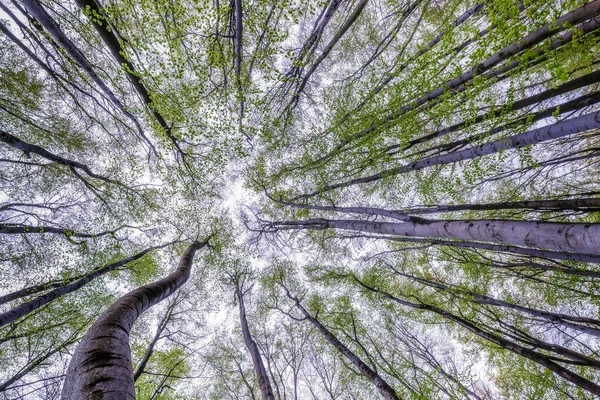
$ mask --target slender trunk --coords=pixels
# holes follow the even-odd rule
[[[503,111],[516,111],[524,108],[583,87],[600,82],[600,71],[595,71],[562,84],[557,87],[548,89],[544,91],[521,100],[516,101],[507,108],[503,106]],[[498,110],[493,110],[480,115],[471,120],[462,122],[410,141],[405,145],[392,145],[387,147],[386,151],[394,150],[401,147],[403,151],[406,150],[418,144],[423,143],[441,137],[458,130],[468,125],[480,123],[486,120],[494,117],[498,114]]]
[[[89,18],[105,44],[109,49],[114,58],[123,68],[134,87],[146,106],[150,109],[155,118],[175,147],[180,154],[185,154],[172,134],[172,130],[164,118],[152,105],[152,100],[135,67],[125,56],[125,50],[121,45],[117,36],[118,32],[115,26],[109,23],[103,12],[101,5],[94,0],[75,0],[82,11],[90,11],[95,14],[93,18]],[[104,24],[98,19],[99,15],[104,17]]]
[[[399,210],[390,210],[372,207],[362,207],[358,206],[352,207],[326,206],[311,205],[295,203],[276,199],[271,196],[267,196],[272,200],[280,204],[303,209],[329,211],[352,214],[358,214],[375,215],[392,218],[398,220],[407,222],[413,220],[422,221],[426,222],[428,220],[412,217],[408,214],[428,214],[472,210],[478,210],[487,211],[511,209],[549,211],[569,210],[593,212],[600,211],[600,198],[589,198],[558,200],[521,201],[513,202],[449,205],[437,205],[418,207],[410,207]]]
[[[18,226],[4,225],[0,224],[0,234],[19,234],[42,233],[52,233],[61,234],[70,237],[94,238],[103,236],[115,232],[110,232],[108,231],[95,234],[88,234],[76,232],[69,229],[58,228],[54,227],[44,226]]]
[[[136,382],[140,376],[144,373],[146,367],[154,351],[156,345],[160,339],[163,332],[169,322],[173,312],[173,310],[177,304],[177,296],[169,306],[167,310],[158,325],[157,330],[155,334],[144,355],[138,364],[134,373],[134,382]]]
[[[472,204],[448,205],[436,205],[420,207],[409,207],[399,212],[414,214],[425,214],[440,213],[469,210],[482,210],[487,211],[494,210],[517,209],[529,210],[548,211],[570,210],[595,212],[600,210],[600,198],[582,198],[580,199],[554,200],[525,201],[494,203]]]
[[[391,400],[398,400],[400,399],[393,389],[378,373],[374,371],[367,365],[355,354],[347,347],[337,339],[338,338],[314,317],[302,306],[298,299],[292,296],[288,292],[288,297],[289,297],[296,302],[296,306],[302,313],[321,333],[327,341],[349,360],[352,364],[356,366],[363,375],[371,381],[371,382],[377,389],[384,399]]]
[[[152,250],[165,247],[173,243],[169,243],[164,245],[149,248],[132,256],[111,264],[105,266],[96,270],[73,282],[57,288],[43,295],[37,297],[10,310],[0,314],[0,327],[4,326],[24,316],[64,295],[72,292],[82,287],[98,277],[127,264],[135,260],[139,259]]]
[[[240,315],[240,320],[244,342],[249,352],[250,352],[254,368],[258,381],[262,397],[263,400],[275,400],[275,399],[268,375],[261,357],[259,349],[256,343],[253,339],[250,333],[246,315],[244,300],[244,296],[239,285],[236,288],[236,294],[238,299]]]
[[[83,338],[75,352],[69,366],[61,398],[65,400],[110,399],[135,399],[135,393],[131,355],[129,344],[129,333],[135,321],[142,312],[169,296],[183,285],[189,279],[193,259],[197,250],[207,245],[207,242],[194,242],[187,249],[181,258],[178,268],[167,277],[153,283],[141,287],[121,297],[99,317]]]
[[[450,293],[463,299],[463,293],[468,300],[476,304],[482,304],[511,309],[519,311],[529,315],[543,319],[551,323],[564,326],[582,332],[595,336],[600,337],[600,321],[596,319],[583,317],[571,316],[566,314],[549,312],[530,308],[507,302],[485,295],[474,292],[464,288],[433,281],[427,279],[414,276],[394,269],[395,274],[411,279],[433,288]],[[593,326],[582,325],[587,324]]]
[[[116,181],[97,174],[93,173],[88,166],[82,163],[65,158],[54,154],[39,146],[28,143],[16,137],[1,129],[0,130],[0,142],[3,142],[16,149],[24,152],[27,157],[31,152],[41,157],[53,162],[63,165],[71,169],[79,169],[86,173],[90,177],[101,180],[108,183],[121,184]]]
[[[578,254],[600,255],[600,224],[558,223],[511,220],[420,220],[416,222],[393,223],[389,222],[377,222],[361,220],[341,220],[311,219],[311,220],[272,222],[273,227],[288,227],[294,229],[323,229],[330,228],[389,235],[402,237],[447,238],[470,241],[480,241],[565,252],[570,252]]]
[[[512,136],[451,153],[426,158],[398,167],[382,171],[373,175],[363,177],[340,183],[325,186],[320,190],[304,195],[296,196],[293,200],[310,197],[332,190],[380,180],[384,178],[398,175],[438,165],[451,164],[461,161],[473,159],[507,150],[520,148],[578,133],[600,128],[600,112],[594,112],[588,114]]]
[[[23,297],[31,295],[47,290],[61,287],[80,279],[86,275],[80,275],[74,277],[52,281],[43,284],[30,286],[10,293],[0,297],[0,305],[19,299]]]
[[[386,124],[413,110],[423,105],[439,98],[448,91],[455,93],[464,91],[469,83],[474,77],[482,75],[511,57],[540,43],[571,25],[575,25],[594,17],[600,13],[600,0],[595,0],[572,12],[558,18],[554,21],[543,26],[523,38],[500,50],[476,66],[470,69],[461,75],[446,82],[434,90],[416,99],[409,104],[401,107],[396,111],[384,117]],[[351,142],[359,139],[375,132],[380,128],[380,123],[355,134],[344,140],[331,152],[317,160],[316,163],[327,158],[344,147]],[[571,41],[574,31],[570,31],[551,44],[551,48],[557,48]],[[520,65],[520,61],[514,60],[488,76],[493,77],[513,69]],[[598,22],[593,21],[580,28],[589,33],[598,27]]]
[[[383,297],[403,306],[414,309],[432,312],[454,322],[482,338],[501,347],[531,360],[545,367],[570,382],[596,395],[600,395],[600,386],[558,364],[548,356],[522,346],[483,329],[465,319],[437,307],[426,304],[422,302],[418,303],[409,302],[396,297],[378,288],[374,288],[366,284],[353,275],[349,276],[363,288],[382,295]]]
[[[331,40],[325,47],[322,52],[302,79],[301,83],[290,102],[290,109],[293,109],[312,74],[313,74],[321,63],[327,56],[336,44],[352,25],[360,15],[369,0],[361,0],[353,12],[334,36]]]
[[[11,388],[12,385],[19,380],[39,366],[45,363],[47,359],[53,355],[66,349],[70,345],[75,343],[79,340],[80,336],[74,336],[69,339],[60,345],[49,351],[39,356],[34,360],[14,375],[6,380],[0,384],[0,392],[3,392]]]
[[[149,146],[156,154],[156,151],[150,141],[145,135],[139,122],[135,116],[131,114],[97,73],[81,51],[64,33],[60,27],[48,13],[38,0],[22,0],[23,5],[31,15],[49,34],[71,59],[77,63],[109,98],[123,114],[127,116],[135,125],[139,135]]]
[[[512,246],[466,241],[453,241],[404,237],[361,235],[344,236],[340,237],[346,239],[361,238],[378,239],[409,243],[421,243],[427,246],[439,246],[478,249],[503,253],[512,253],[516,255],[547,259],[573,261],[600,264],[600,256],[596,255],[580,254],[542,250]],[[600,272],[591,271],[563,266],[549,266],[532,262],[511,265],[515,267],[530,267],[534,269],[546,271],[560,271],[564,273],[595,278],[600,278]]]
[[[558,112],[562,115],[575,111],[584,109],[600,102],[600,92],[594,92],[561,104],[558,104],[535,113],[526,114],[516,120],[489,130],[471,135],[462,139],[456,140],[452,142],[435,146],[418,151],[407,156],[411,158],[418,155],[435,151],[437,155],[442,152],[449,152],[453,150],[467,145],[474,142],[511,129],[517,128],[521,125],[531,126],[536,122],[553,116]],[[394,155],[401,151],[395,151],[387,154]],[[598,76],[600,79],[600,72]]]

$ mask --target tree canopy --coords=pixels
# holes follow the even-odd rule
[[[0,399],[481,399],[591,399],[600,396],[600,0],[321,0],[317,1],[267,0],[7,0],[0,3],[0,387]]]

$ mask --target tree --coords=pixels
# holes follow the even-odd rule
[[[404,399],[589,398],[599,395],[600,363],[598,280],[600,276],[599,164],[600,0],[505,0],[489,2],[441,0],[210,1],[13,0],[0,4],[0,364],[0,398],[50,398],[121,397],[146,399],[197,398],[400,398]],[[193,255],[210,240],[210,246],[191,272]],[[182,254],[179,270],[168,271]],[[160,302],[181,286],[176,298]]]

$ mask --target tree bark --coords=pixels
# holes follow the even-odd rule
[[[39,296],[10,310],[0,314],[0,327],[4,326],[12,322],[53,301],[57,298],[72,292],[84,286],[96,278],[101,276],[115,269],[135,260],[139,259],[152,250],[165,247],[173,243],[169,243],[164,245],[149,248],[132,256],[111,264],[107,265],[92,272],[86,275],[74,282],[63,285],[41,296]]]
[[[86,165],[77,161],[74,161],[57,155],[39,146],[28,143],[16,137],[1,129],[0,130],[0,142],[3,142],[16,149],[24,152],[27,156],[31,153],[37,154],[39,156],[48,160],[65,166],[71,169],[79,169],[86,173],[90,177],[101,180],[105,182],[121,185],[119,182],[103,176],[93,173],[90,168]]]
[[[297,196],[291,200],[311,197],[332,190],[376,181],[389,177],[435,166],[454,163],[496,153],[501,151],[520,148],[578,133],[600,128],[600,112],[594,112],[588,114],[512,136],[451,153],[426,158],[398,167],[382,171],[372,175],[326,186],[319,190],[308,194]]]
[[[384,118],[386,124],[417,108],[438,98],[448,91],[459,92],[466,90],[466,84],[476,76],[482,75],[511,57],[540,43],[571,25],[574,25],[595,17],[600,13],[600,0],[596,0],[553,21],[543,26],[523,38],[500,50],[476,66],[470,69],[461,75],[446,82],[434,90],[414,100],[409,104],[401,107]],[[329,157],[335,152],[340,150],[351,142],[375,132],[381,125],[376,124],[371,127],[359,132],[340,142],[333,151],[314,162],[319,162]],[[574,31],[570,31],[550,46],[554,49],[572,41]],[[513,69],[520,65],[519,61],[515,60],[488,76],[493,77]],[[586,32],[590,32],[598,28],[598,22],[593,20],[580,28]]]
[[[545,355],[529,349],[483,329],[469,321],[440,308],[423,303],[412,303],[394,296],[378,288],[371,287],[360,280],[355,276],[351,274],[351,278],[363,288],[382,295],[383,297],[403,306],[414,309],[432,312],[454,322],[482,338],[501,347],[531,360],[545,367],[566,380],[596,395],[600,395],[600,386],[581,376],[563,367]]]
[[[543,319],[551,323],[563,326],[598,337],[600,337],[600,321],[592,318],[572,316],[566,314],[550,312],[534,309],[507,302],[463,288],[438,282],[415,276],[399,271],[394,268],[394,273],[421,283],[427,286],[450,293],[454,296],[461,298],[465,298],[474,303],[488,305],[516,310],[535,317]]]
[[[109,309],[102,314],[85,335],[75,352],[69,366],[61,398],[64,400],[135,399],[135,393],[129,336],[132,326],[141,313],[170,295],[184,284],[189,279],[193,259],[197,250],[207,245],[207,242],[194,242],[187,249],[181,258],[178,268],[167,277],[148,285],[143,286],[118,299]]]
[[[508,220],[423,220],[400,223],[367,221],[363,220],[344,220],[310,219],[309,220],[274,222],[270,223],[276,229],[280,227],[295,229],[325,229],[330,228],[389,235],[401,237],[420,237],[436,239],[441,238],[448,238],[469,241],[479,241],[504,244],[563,252],[569,252],[579,254],[600,255],[600,224],[557,223],[530,221]]]
[[[269,378],[260,354],[259,348],[250,333],[246,313],[244,299],[244,295],[238,281],[236,285],[236,293],[238,300],[240,316],[240,320],[244,342],[251,356],[255,372],[257,376],[262,398],[264,400],[275,400]]]
[[[294,297],[288,292],[288,297],[296,302],[296,306],[309,321],[317,328],[327,341],[329,343],[333,346],[353,364],[357,367],[360,371],[377,389],[384,399],[389,400],[401,400],[395,392],[393,388],[376,372],[374,371],[367,365],[355,354],[347,347],[337,339],[338,338],[314,317],[303,307],[298,299]]]
[[[551,88],[542,92],[514,102],[507,110],[514,111],[520,110],[524,108],[566,93],[596,83],[600,82],[600,70],[585,75],[562,84],[555,88]],[[405,145],[396,144],[387,147],[385,151],[390,151],[399,148],[406,150],[418,144],[426,142],[435,138],[441,137],[458,130],[470,124],[477,124],[494,117],[498,113],[495,109],[487,113],[479,115],[473,120],[465,121],[455,124],[451,126],[410,141]]]
[[[140,124],[136,117],[130,113],[103,80],[96,72],[85,56],[69,38],[64,33],[60,27],[48,13],[38,0],[22,0],[23,5],[31,15],[50,35],[60,46],[90,77],[117,107],[125,115],[134,123],[139,134],[155,153],[156,152],[150,140],[146,137]]]
[[[169,322],[173,312],[173,310],[177,304],[177,295],[169,306],[163,317],[159,323],[157,330],[151,342],[142,358],[138,364],[134,373],[134,382],[136,382],[140,376],[144,373],[146,367],[154,351],[155,346],[161,338],[162,333],[166,327]]]

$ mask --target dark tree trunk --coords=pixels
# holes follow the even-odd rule
[[[303,307],[298,299],[294,297],[288,292],[288,297],[295,301],[296,306],[309,321],[319,330],[323,337],[354,365],[358,368],[361,373],[375,386],[384,399],[389,400],[401,400],[395,392],[393,388],[376,372],[372,369],[347,347],[330,331],[314,317]]]
[[[161,246],[153,247],[146,249],[141,252],[112,264],[107,265],[92,272],[73,282],[65,284],[47,293],[5,312],[0,314],[0,327],[8,324],[20,318],[49,303],[57,298],[72,292],[84,286],[96,278],[101,276],[115,269],[135,260],[139,259],[152,250],[165,247],[173,243],[169,243]]]
[[[423,302],[417,303],[412,303],[394,296],[380,289],[372,287],[366,284],[353,275],[349,277],[363,288],[373,292],[381,294],[383,297],[403,306],[414,309],[432,312],[456,323],[478,336],[491,342],[505,349],[520,355],[537,363],[545,367],[570,382],[596,395],[600,395],[600,386],[581,376],[563,367],[546,355],[535,351],[508,340],[484,329],[465,319],[455,315],[447,311]]]

